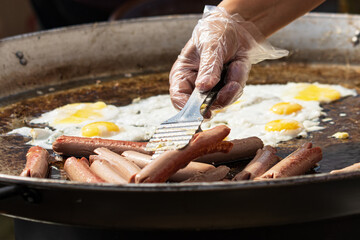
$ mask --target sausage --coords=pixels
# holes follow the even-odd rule
[[[118,154],[108,149],[104,148],[98,148],[93,151],[96,153],[103,159],[106,160],[116,168],[119,173],[121,177],[128,181],[141,170],[137,165]]]
[[[226,177],[230,170],[230,168],[224,165],[221,165],[213,169],[211,169],[203,173],[199,174],[196,175],[182,182],[207,182],[220,181],[224,179]]]
[[[100,183],[105,182],[105,181],[93,172],[90,168],[88,160],[85,158],[78,159],[74,157],[70,157],[68,158],[67,158],[64,164],[64,169],[69,179],[73,181],[83,182],[90,183]]]
[[[180,182],[193,177],[200,174],[204,173],[210,170],[215,169],[215,166],[209,164],[197,162],[190,162],[186,167],[179,169],[176,173],[171,176],[170,175],[169,181]]]
[[[95,149],[98,148],[103,147],[108,149],[119,154],[121,154],[123,151],[130,150],[136,151],[144,153],[153,154],[145,150],[147,142],[137,142],[116,140],[97,138],[76,137],[72,136],[63,136],[65,135],[59,137],[53,142],[52,147],[55,152],[60,155],[70,156],[87,157],[92,154],[93,154]]]
[[[319,162],[322,158],[322,152],[321,148],[317,147],[313,148],[312,143],[304,143],[301,147],[276,164],[261,176],[254,179],[255,180],[262,180],[272,178],[279,178],[299,175],[303,174],[311,168],[315,166],[317,162]]]
[[[331,174],[342,173],[354,171],[359,171],[360,169],[360,163],[356,163],[354,164],[353,164],[347,167],[341,169],[335,170],[333,170],[329,173]]]
[[[227,153],[223,153],[219,152],[206,155],[205,155],[194,160],[194,161],[215,164],[219,164],[226,163],[243,159],[253,158],[256,154],[257,150],[263,148],[263,143],[261,139],[257,137],[250,137],[248,138],[231,140],[230,142],[234,145],[232,149]]]
[[[203,173],[211,169],[215,169],[214,165],[204,163],[196,162],[190,162],[187,166],[179,170],[173,175],[169,178],[170,181],[179,182],[183,181],[196,175],[199,174]],[[122,153],[122,156],[129,160],[133,162],[141,168],[143,168],[152,161],[151,159],[151,155],[149,155],[133,151],[126,151]]]
[[[233,145],[231,142],[223,141],[223,139],[230,133],[230,128],[222,125],[209,130],[195,134],[186,147],[182,149],[167,151],[161,154],[132,178],[130,182],[141,183],[146,183],[165,182],[171,176],[180,169],[185,167],[190,162],[200,156],[211,153],[220,151],[225,153],[230,151]]]
[[[97,160],[101,160],[104,158],[102,158],[98,155],[94,154],[96,155],[90,155],[89,157],[89,161],[90,167],[92,163]]]
[[[139,166],[140,168],[144,168],[147,164],[151,162],[151,160],[152,156],[147,154],[141,153],[134,151],[125,151],[120,155],[124,157],[126,157],[125,158]]]
[[[105,181],[109,183],[122,184],[128,183],[127,182],[124,178],[122,178],[120,173],[118,172],[116,168],[107,161],[102,159],[95,159],[90,166],[91,170]]]
[[[258,150],[256,155],[252,161],[250,161],[244,169],[234,176],[233,181],[247,180],[251,180],[255,178],[260,176],[268,170],[280,160],[280,159],[276,154],[277,150],[274,148],[268,145],[267,145],[263,148]]]
[[[39,146],[32,146],[28,151],[26,155],[26,163],[25,167],[19,176],[26,177],[46,178],[48,171],[48,160],[50,156],[47,150]]]

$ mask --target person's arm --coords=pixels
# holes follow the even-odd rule
[[[218,6],[226,9],[229,14],[234,14],[238,13],[247,21],[254,23],[260,31],[266,38],[289,23],[320,5],[322,3],[326,0],[223,0]]]
[[[169,76],[171,100],[175,108],[182,109],[195,88],[202,92],[209,91],[219,82],[223,67],[227,65],[227,73],[225,79],[225,86],[220,90],[212,108],[221,108],[237,100],[241,95],[247,80],[251,65],[267,59],[276,59],[287,55],[288,51],[276,49],[266,42],[265,38],[302,15],[318,6],[323,0],[224,0],[216,7],[207,7],[202,18],[195,27],[190,39],[182,50],[172,68]]]

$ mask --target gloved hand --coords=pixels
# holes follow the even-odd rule
[[[269,44],[258,30],[254,24],[246,21],[238,14],[232,15],[228,14],[224,8],[212,6],[205,6],[204,14],[195,27],[191,38],[182,50],[171,70],[169,78],[170,86],[170,94],[172,102],[175,108],[182,109],[195,87],[204,92],[211,90],[219,81],[224,64],[228,64],[227,76],[225,78],[225,85],[220,91],[214,104],[212,109],[221,108],[236,101],[241,95],[249,74],[252,65],[266,59],[276,59],[287,55],[289,51],[276,49]]]

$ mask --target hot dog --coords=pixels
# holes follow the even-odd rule
[[[187,166],[179,170],[173,175],[169,178],[169,181],[180,182],[199,174],[204,173],[211,169],[215,169],[214,165],[204,163],[196,162],[190,162]],[[122,156],[138,165],[141,168],[143,168],[152,161],[150,155],[132,151],[126,151],[121,154]]]
[[[146,154],[137,152],[135,151],[125,151],[120,155],[131,161],[137,165],[141,168],[144,168],[147,164],[151,162],[151,155]]]
[[[105,181],[94,173],[90,168],[88,160],[85,158],[78,159],[74,157],[70,157],[68,158],[67,158],[64,164],[64,169],[67,175],[70,180],[75,181],[91,183],[100,183],[105,182]]]
[[[207,182],[220,181],[224,179],[226,177],[230,170],[230,168],[224,165],[221,165],[213,169],[211,169],[203,173],[199,174],[196,175],[184,181],[185,182]]]
[[[262,175],[253,180],[262,180],[272,178],[279,178],[300,175],[305,173],[314,166],[318,162],[322,159],[322,152],[321,148],[317,147],[313,148],[311,143],[304,143],[301,147],[276,164]]]
[[[102,159],[96,159],[90,166],[91,170],[105,181],[109,183],[124,184],[128,182],[123,178],[122,178],[120,173],[118,172],[116,168],[107,161]]]
[[[255,156],[258,149],[260,149],[263,147],[263,143],[261,139],[257,137],[250,137],[248,138],[231,140],[230,142],[233,143],[233,148],[227,153],[223,153],[219,152],[206,155],[205,155],[194,160],[194,161],[207,163],[216,164],[226,163],[243,159],[247,158],[251,158]]]
[[[356,163],[354,164],[349,166],[341,169],[335,170],[333,170],[329,173],[331,174],[342,173],[354,171],[359,171],[360,169],[360,163]]]
[[[111,151],[111,150],[104,148],[98,148],[93,151],[98,154],[101,158],[106,160],[115,167],[121,176],[123,178],[128,181],[132,178],[131,177],[138,173],[141,169],[135,164],[116,153]]]
[[[28,177],[46,178],[48,171],[48,164],[49,154],[47,150],[41,147],[37,146],[32,146],[28,151],[26,155],[26,163],[25,167],[19,176]]]
[[[97,148],[103,147],[108,149],[119,154],[121,154],[123,151],[130,150],[151,154],[152,153],[145,150],[146,142],[136,142],[115,140],[98,138],[75,137],[71,136],[61,136],[55,140],[52,145],[53,150],[58,154],[68,156],[88,157],[89,155],[94,154],[94,150]]]
[[[261,149],[258,149],[257,153],[253,160],[249,162],[249,164],[241,171],[237,174],[236,174],[232,180],[236,181],[245,180],[251,180],[255,178],[260,176],[268,170],[280,160],[280,159],[276,154],[276,149],[268,145]]]
[[[185,167],[191,161],[203,155],[215,152],[229,152],[233,146],[232,142],[222,141],[230,133],[230,128],[222,125],[209,130],[195,134],[186,147],[182,149],[169,151],[163,153],[145,167],[131,179],[131,182],[140,183],[146,183],[165,182],[171,176],[180,169]]]

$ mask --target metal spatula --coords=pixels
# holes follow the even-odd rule
[[[202,93],[195,88],[184,108],[177,114],[166,121],[160,124],[146,146],[146,151],[155,151],[151,159],[154,159],[163,152],[182,148],[186,146],[196,132],[201,131],[200,126],[204,119],[203,115],[208,111],[215,100],[218,92],[225,85],[224,81],[226,73],[225,66],[219,82],[210,92]]]

